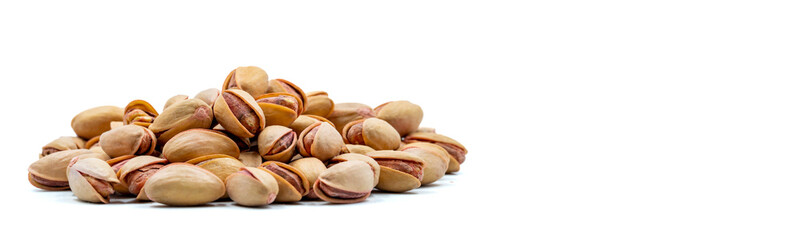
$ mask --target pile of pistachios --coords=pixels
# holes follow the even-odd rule
[[[237,67],[229,73],[222,85],[222,91],[214,88],[202,91],[193,97],[178,95],[167,100],[161,114],[149,103],[143,100],[133,100],[123,108],[115,106],[100,106],[80,112],[72,119],[71,126],[77,136],[60,137],[45,145],[39,157],[28,169],[28,180],[36,188],[53,191],[70,189],[79,200],[97,203],[109,203],[112,195],[133,197],[138,201],[152,201],[172,206],[191,206],[229,199],[242,206],[263,206],[274,202],[325,201],[332,203],[354,203],[366,200],[374,189],[387,192],[406,192],[437,181],[447,173],[458,172],[468,150],[462,144],[429,128],[419,128],[423,115],[421,107],[408,101],[390,101],[374,108],[360,103],[334,103],[324,91],[306,93],[294,83],[283,79],[269,79],[266,72],[258,67]]]

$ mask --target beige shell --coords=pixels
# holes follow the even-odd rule
[[[248,206],[262,206],[272,203],[276,198],[279,192],[278,184],[275,178],[266,170],[252,167],[243,167],[239,171],[228,176],[225,181],[227,193],[230,198],[239,205]]]
[[[295,168],[291,166],[284,163],[273,161],[267,161],[262,164],[260,168],[272,175],[278,183],[279,192],[276,198],[276,202],[296,202],[301,200],[303,196],[307,194],[310,190],[310,184],[304,174]],[[300,192],[281,176],[265,168],[265,166],[274,163],[282,168],[290,171],[299,176],[301,181],[303,192]]]
[[[308,157],[292,161],[288,164],[295,168],[299,171],[303,173],[309,183],[314,183],[317,179],[320,174],[327,169],[325,164],[320,160],[316,158],[312,157]],[[312,199],[316,199],[318,198],[313,191],[309,191],[305,197]]]
[[[283,93],[271,93],[262,95],[255,98],[264,115],[266,122],[266,126],[276,125],[289,126],[300,116],[303,107],[300,98],[293,94]],[[271,99],[283,99],[283,101],[287,101],[287,104],[291,104],[296,108],[295,110],[289,107],[271,102]]]
[[[176,103],[189,99],[189,96],[180,94],[178,95],[176,95],[168,99],[165,103],[163,108],[163,112],[165,110]]]
[[[70,188],[74,195],[82,201],[108,203],[109,199],[109,195],[104,196],[97,191],[82,174],[83,174],[96,179],[101,182],[112,183],[120,183],[111,167],[103,160],[95,158],[85,158],[83,159],[76,159],[72,166],[69,167],[67,175]],[[112,191],[106,194],[113,194],[113,189]],[[107,186],[111,189],[110,185]]]
[[[323,124],[322,121],[308,126],[298,137],[297,149],[302,156],[309,157],[315,157],[324,161],[328,160],[340,153],[344,144],[343,140],[341,136],[334,127],[328,124]],[[309,132],[317,128],[317,131],[313,138],[309,147],[304,144],[305,138]]]
[[[117,175],[119,177],[120,170],[125,163],[132,158],[137,157],[133,155],[126,155],[106,160],[106,164],[110,165]],[[120,183],[112,184],[112,186],[116,193],[124,195],[130,194],[127,187],[121,179]]]
[[[267,161],[273,161],[288,162],[295,153],[295,150],[297,142],[297,136],[291,129],[283,126],[273,125],[275,126],[269,126],[260,133],[258,137],[257,143],[259,154]],[[268,155],[269,151],[278,143],[280,139],[287,134],[291,134],[292,138],[290,145],[284,150],[276,154]]]
[[[392,101],[380,105],[374,109],[376,117],[386,121],[396,129],[401,136],[404,136],[418,129],[423,117],[423,112],[420,106],[417,105],[408,101]]]
[[[53,191],[58,190],[64,190],[68,189],[67,168],[71,160],[77,157],[80,159],[94,157],[92,158],[108,159],[108,156],[84,149],[78,149],[76,150],[69,150],[61,151],[51,154],[40,159],[31,164],[28,169],[29,172],[28,177],[29,182],[34,186],[41,189]],[[42,184],[36,181],[37,178],[55,182],[63,183],[64,186],[50,186]]]
[[[378,185],[375,186],[381,190],[391,192],[405,192],[417,188],[421,186],[421,181],[413,175],[390,168],[383,166],[381,166],[380,177]],[[425,168],[426,165],[424,160],[417,156],[411,153],[388,150],[382,150],[368,153],[367,156],[372,157],[381,165],[383,159],[391,159],[409,161],[419,163]]]
[[[50,142],[42,147],[42,152],[39,157],[40,158],[55,152],[67,150],[83,149],[86,143],[84,140],[78,137],[71,137],[63,136],[65,137],[60,137]]]
[[[239,171],[239,169],[245,166],[241,161],[237,159],[227,155],[217,154],[208,155],[199,157],[191,160],[186,161],[185,163],[194,164],[211,172],[215,175],[222,180],[224,180],[231,174],[235,172]]]
[[[250,167],[257,167],[261,165],[263,160],[263,159],[259,153],[255,151],[244,151],[240,153],[239,159],[245,166]]]
[[[301,113],[307,108],[308,102],[307,96],[303,90],[299,87],[293,83],[284,79],[273,79],[269,80],[267,93],[287,92],[296,96],[301,100],[301,107]]]
[[[209,88],[211,89],[207,89],[200,92],[194,96],[194,99],[199,99],[203,101],[213,108],[214,104],[221,94],[221,91],[215,88]]]
[[[150,165],[159,164],[165,164],[168,162],[166,159],[150,156],[138,156],[133,158],[132,158],[125,162],[117,173],[117,177],[120,182],[120,188],[124,188],[126,193],[131,194],[128,190],[129,186],[126,180],[127,176],[134,171]],[[136,199],[141,201],[145,201],[149,200],[143,188],[136,197]]]
[[[343,153],[352,153],[363,154],[363,155],[369,152],[376,151],[376,150],[368,146],[362,145],[349,144],[345,144],[344,148]]]
[[[171,162],[184,162],[198,157],[215,154],[224,154],[235,158],[239,157],[239,148],[235,142],[223,134],[211,130],[203,129],[192,129],[180,133],[174,137],[163,146],[163,156]]]
[[[214,118],[212,110],[206,103],[198,99],[188,99],[172,105],[156,118],[149,128],[157,136],[159,144],[164,144],[176,135],[186,130],[195,128],[206,129],[210,128]]]
[[[370,106],[364,104],[358,103],[338,103],[334,105],[333,110],[326,118],[332,122],[338,132],[341,132],[344,126],[349,123],[356,120],[372,117],[376,116],[373,110]]]
[[[334,102],[329,97],[327,93],[323,91],[314,91],[307,94],[308,102],[307,107],[303,113],[304,114],[315,115],[323,117],[327,117],[334,109]]]
[[[424,169],[423,168],[424,174],[421,184],[424,185],[432,183],[443,177],[445,175],[448,168],[450,159],[447,151],[438,145],[422,142],[418,142],[416,143],[411,143],[404,146],[400,151],[412,153],[416,155],[426,162]]]
[[[379,182],[381,166],[372,158],[362,154],[352,153],[346,153],[333,157],[328,163],[328,167],[331,167],[339,163],[349,161],[359,161],[364,162],[369,164],[374,173],[373,186],[376,186]]]
[[[401,138],[397,131],[388,123],[383,120],[376,118],[369,118],[365,119],[362,119],[351,122],[344,126],[341,133],[346,144],[363,144],[377,150],[394,150],[398,148],[401,142]],[[350,133],[358,130],[352,129],[357,126],[361,126],[361,140],[357,137],[352,137]]]
[[[350,203],[364,201],[370,194],[374,186],[373,183],[374,174],[369,165],[363,162],[357,161],[348,161],[332,166],[321,173],[318,179],[313,186],[313,190],[318,197],[328,202],[335,203]],[[366,193],[364,196],[352,199],[336,198],[327,195],[320,188],[321,183],[325,184],[330,187],[341,190],[358,193]]]
[[[248,66],[246,67],[238,67],[230,72],[224,81],[222,89],[226,90],[234,88],[242,90],[253,96],[258,96],[266,93],[268,89],[268,74],[261,68],[254,66]]]
[[[465,157],[467,150],[464,146],[452,138],[432,132],[415,132],[406,136],[404,140],[406,143],[425,142],[436,144],[446,150],[449,154],[450,159],[447,173],[458,172],[461,164],[464,163]]]
[[[251,138],[265,127],[265,117],[262,110],[253,98],[253,97],[246,92],[238,89],[228,89],[223,92],[220,97],[218,97],[214,105],[214,116],[218,123],[224,127],[229,132],[237,136],[245,138]],[[236,98],[247,106],[239,106],[238,108],[248,108],[256,118],[256,122],[242,123],[243,119],[240,118],[232,112],[231,104],[237,104],[235,103],[229,103],[226,99],[227,93]],[[253,124],[253,132],[247,128],[244,124]]]
[[[77,136],[86,139],[90,139],[103,133],[111,129],[110,122],[115,121],[123,121],[123,108],[112,106],[101,106],[86,110],[78,114],[72,119],[71,124],[72,127]]]
[[[315,123],[321,122],[325,122],[333,126],[335,125],[332,123],[327,119],[319,116],[313,115],[301,115],[289,126],[295,133],[299,134],[309,126]]]
[[[133,124],[145,127],[148,127],[158,115],[158,113],[152,105],[146,101],[142,100],[132,100],[124,109],[124,113],[123,124]],[[111,127],[114,128],[114,126]]]
[[[153,132],[144,127],[136,125],[126,125],[111,130],[104,133],[100,136],[100,145],[104,152],[111,157],[117,157],[125,155],[147,155],[153,153],[157,144],[157,140]]]
[[[173,163],[164,167],[149,178],[144,186],[144,190],[149,198],[153,201],[172,206],[188,206],[206,204],[222,197],[225,193],[225,186],[222,180],[209,171],[195,165],[184,163]]]

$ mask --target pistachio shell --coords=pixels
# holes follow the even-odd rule
[[[331,167],[342,162],[351,161],[359,161],[363,162],[368,163],[374,173],[374,178],[373,183],[375,187],[379,183],[380,172],[381,166],[372,158],[362,154],[352,153],[346,153],[333,157],[328,163],[328,167]]]
[[[423,168],[424,174],[421,184],[424,185],[432,183],[443,177],[448,169],[450,159],[447,151],[438,145],[422,142],[406,144],[400,151],[412,153],[418,156],[426,162],[424,169]]]
[[[309,126],[315,123],[320,122],[324,122],[328,123],[333,126],[335,125],[329,121],[329,120],[319,116],[313,115],[301,115],[289,126],[295,133],[299,134]]]
[[[213,155],[202,156],[188,161],[185,163],[194,164],[211,172],[215,175],[222,180],[224,180],[231,174],[235,172],[239,171],[239,169],[245,166],[241,161],[237,159],[227,155],[217,154],[211,154]]]
[[[152,105],[146,101],[142,100],[132,100],[124,109],[124,113],[123,124],[134,124],[145,127],[148,127],[158,115],[158,113]]]
[[[292,129],[282,126],[275,125],[273,126],[269,126],[262,131],[259,135],[257,144],[259,153],[265,160],[272,161],[289,162],[290,158],[294,155],[297,142],[296,133],[292,131]],[[270,154],[270,152],[281,144],[286,144],[285,149],[277,153]],[[283,141],[285,137],[291,138],[289,142]]]
[[[467,153],[467,149],[461,144],[455,140],[443,135],[432,132],[417,132],[409,134],[405,137],[404,141],[407,143],[422,142],[426,142],[435,144],[443,148],[449,153],[450,159],[449,167],[447,173],[455,172],[459,171],[459,167],[464,161]]]
[[[261,156],[258,152],[254,151],[244,151],[240,153],[239,159],[245,166],[250,167],[256,167],[260,166],[263,160]]]
[[[92,138],[86,141],[84,149],[89,149],[93,147],[98,146],[99,148],[99,143],[100,135],[97,136]]]
[[[126,178],[133,172],[148,166],[153,165],[163,165],[169,162],[165,159],[151,156],[138,156],[130,159],[122,165],[119,171],[117,171],[117,177],[120,182],[120,188],[124,188],[127,194],[131,194],[129,190],[129,184]],[[142,188],[137,195],[136,199],[141,201],[145,201],[149,200],[149,199]]]
[[[220,198],[225,194],[225,186],[222,180],[209,171],[197,166],[185,163],[173,163],[164,167],[149,178],[143,189],[151,200],[164,204],[172,206],[187,206],[204,204]]]
[[[313,190],[318,197],[328,202],[335,203],[350,203],[364,201],[370,194],[374,186],[373,183],[374,174],[369,165],[363,162],[357,161],[349,161],[332,166],[321,173],[318,179],[313,186]],[[342,198],[331,196],[321,188],[321,183],[329,187],[338,191],[363,194],[362,196],[354,198]]]
[[[297,119],[300,114],[302,109],[301,100],[295,95],[281,92],[283,93],[272,93],[266,94],[256,97],[256,101],[262,110],[266,121],[266,126],[274,125],[289,126]],[[293,107],[293,108],[283,105],[271,102],[272,101],[281,100],[282,103]]]
[[[167,100],[164,105],[163,110],[165,110],[176,103],[189,99],[190,98],[186,95],[179,94],[172,97]]]
[[[223,134],[207,129],[191,129],[178,134],[165,144],[163,148],[163,156],[171,162],[184,162],[191,159],[207,155],[218,154],[224,154],[235,158],[239,157],[239,149],[236,143]]]
[[[334,127],[328,124],[323,124],[322,121],[311,125],[304,130],[298,137],[298,150],[301,155],[307,157],[315,157],[324,161],[326,161],[339,154],[344,144],[343,140],[341,136]],[[307,135],[316,130],[315,134],[311,138],[311,142],[308,147],[306,143]]]
[[[147,155],[153,153],[157,144],[157,140],[153,132],[144,127],[136,125],[125,125],[103,133],[100,138],[100,144],[103,151],[111,157],[117,157],[125,155]]]
[[[239,137],[250,138],[265,127],[265,117],[261,109],[251,95],[244,91],[237,89],[228,89],[223,92],[221,96],[217,98],[214,107],[214,115],[216,120],[229,132]],[[229,95],[232,99],[238,99],[238,101],[232,101],[226,100]],[[240,116],[240,114],[247,114],[243,116],[250,116],[256,119]],[[240,113],[236,113],[232,110],[243,111]],[[239,105],[244,103],[244,107]]]
[[[376,151],[376,150],[368,146],[362,145],[349,144],[345,144],[345,149],[342,153],[352,153],[363,154],[363,155],[369,152]]]
[[[293,161],[288,164],[295,168],[299,171],[303,173],[309,183],[314,183],[322,172],[326,170],[326,165],[322,163],[322,161],[318,159],[313,157],[304,158]],[[318,198],[313,191],[309,191],[305,196],[312,199],[316,199]]]
[[[234,88],[242,90],[253,96],[258,96],[267,92],[268,88],[268,75],[263,69],[253,66],[248,66],[246,67],[239,67],[231,71],[224,81],[222,89],[225,90]]]
[[[108,165],[110,165],[115,172],[118,177],[122,166],[126,163],[132,158],[137,157],[134,155],[125,155],[123,156],[117,157],[106,161]],[[120,183],[111,184],[115,192],[119,194],[125,195],[130,194],[127,184],[124,183],[124,181],[119,179]]]
[[[111,129],[110,122],[115,121],[123,121],[123,109],[115,106],[101,106],[86,110],[76,115],[71,121],[71,125],[76,135],[84,139],[90,139],[103,133]]]
[[[423,118],[423,112],[421,107],[408,101],[391,101],[383,104],[375,108],[376,117],[386,121],[396,129],[401,136],[404,136],[418,129],[419,126]]]
[[[79,159],[92,157],[104,159],[109,159],[105,154],[99,154],[89,150],[83,149],[78,149],[76,150],[69,150],[61,151],[51,154],[40,159],[31,164],[28,169],[29,172],[28,177],[30,183],[36,187],[45,190],[64,190],[68,189],[67,168],[71,160],[79,156]],[[49,182],[55,182],[63,184],[58,186],[40,183],[37,179]]]
[[[97,202],[108,203],[109,199],[108,196],[113,192],[110,183],[120,183],[111,167],[103,160],[95,158],[85,158],[83,159],[76,159],[72,166],[69,167],[67,175],[70,188],[75,196],[84,201],[91,202]],[[99,193],[97,189],[87,179],[84,175],[92,178],[100,185],[106,185],[105,193]]]
[[[394,150],[398,148],[401,142],[400,134],[388,123],[383,120],[376,118],[368,118],[366,119],[357,120],[345,125],[341,132],[345,143],[354,144],[361,144],[369,146],[374,149],[379,150]]]
[[[293,83],[284,79],[273,79],[268,82],[268,88],[267,93],[286,92],[294,95],[301,100],[301,113],[307,108],[308,101],[307,96],[302,89]]]
[[[327,117],[334,109],[334,102],[329,98],[327,93],[322,91],[315,91],[307,94],[308,102],[307,107],[303,113],[304,114],[315,115],[323,117]]]
[[[164,112],[156,118],[149,128],[157,136],[159,144],[164,144],[177,134],[189,129],[199,128],[204,129],[211,127],[212,122],[214,118],[212,110],[206,103],[198,99],[189,99],[177,103],[164,110]]]
[[[279,192],[276,198],[276,201],[281,202],[293,202],[300,201],[304,195],[308,193],[310,189],[310,185],[306,178],[304,174],[295,168],[291,166],[284,163],[273,161],[267,161],[262,164],[260,168],[266,171],[274,177],[278,184]],[[271,164],[275,164],[284,169],[298,176],[300,181],[301,186],[303,190],[302,192],[298,191],[292,184],[280,175],[269,170],[266,167]]]
[[[68,137],[60,137],[50,142],[42,147],[42,152],[39,157],[41,158],[50,154],[60,151],[68,150],[83,149],[86,144],[84,140],[78,137]]]
[[[194,99],[198,99],[203,101],[213,108],[214,104],[221,94],[220,90],[214,88],[210,88],[202,91],[195,95]]]
[[[239,172],[229,175],[225,182],[228,196],[239,205],[248,206],[260,206],[270,204],[276,199],[279,189],[276,179],[269,173],[263,169],[248,167],[243,167]]]
[[[391,192],[403,192],[418,188],[421,184],[421,180],[411,174],[388,167],[382,162],[388,160],[399,160],[420,165],[422,170],[426,165],[424,160],[417,156],[411,153],[398,151],[386,150],[367,153],[367,156],[372,157],[381,167],[379,183],[375,186],[381,190]]]
[[[333,110],[326,118],[332,122],[338,132],[341,132],[344,126],[350,122],[357,120],[376,116],[373,110],[370,106],[364,104],[358,103],[336,103]]]

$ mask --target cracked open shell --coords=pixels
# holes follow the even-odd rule
[[[198,99],[188,99],[176,103],[165,109],[163,113],[159,115],[148,128],[157,136],[159,144],[164,144],[176,135],[186,130],[195,128],[206,129],[210,128],[214,118],[213,112],[209,105]]]
[[[424,142],[416,142],[414,143],[406,144],[400,151],[412,153],[418,156],[426,162],[423,171],[423,178],[420,184],[424,185],[432,183],[440,179],[445,175],[449,165],[450,159],[447,151],[438,145]]]
[[[334,124],[327,119],[319,116],[313,115],[300,115],[289,127],[297,134],[299,134],[309,126],[315,123],[322,122],[323,122],[327,123],[334,127]]]
[[[261,68],[254,66],[247,66],[245,67],[238,67],[230,72],[224,81],[222,89],[224,90],[233,89],[240,89],[253,96],[258,96],[266,93],[268,89],[268,74]]]
[[[245,138],[251,138],[265,127],[265,117],[262,110],[250,94],[242,90],[236,89],[227,89],[217,99],[214,105],[214,116],[218,123],[224,127],[229,132],[237,136]]]
[[[110,195],[114,193],[111,183],[119,183],[115,173],[109,165],[103,160],[96,158],[75,158],[69,167],[67,175],[70,189],[77,198],[83,201],[99,203],[108,203]]]
[[[235,158],[239,157],[239,148],[235,142],[223,134],[212,130],[204,129],[191,129],[178,134],[165,144],[163,148],[163,156],[171,162],[184,162],[198,157],[215,154],[224,154]]]
[[[381,167],[379,183],[376,187],[381,190],[391,192],[405,192],[420,187],[423,176],[423,171],[426,162],[416,155],[411,153],[388,150],[382,150],[368,153],[367,156],[372,157]]]
[[[137,156],[122,163],[117,173],[118,180],[120,180],[120,186],[114,188],[125,188],[124,193],[136,195],[136,199],[142,201],[146,201],[150,200],[143,190],[144,186],[149,178],[151,177],[168,163],[166,159],[150,156]],[[112,165],[113,169],[116,164]]]
[[[406,136],[404,140],[405,143],[426,142],[435,144],[443,148],[448,152],[450,159],[449,165],[447,173],[455,172],[459,171],[461,164],[463,164],[465,160],[465,156],[467,153],[467,149],[461,144],[455,140],[444,135],[431,132],[415,132]]]
[[[297,138],[296,133],[289,128],[282,126],[275,125],[273,126],[269,126],[260,133],[258,137],[257,144],[259,153],[266,161],[273,161],[288,162],[295,153],[295,150],[297,142]]]
[[[272,203],[276,198],[279,192],[278,184],[275,178],[269,173],[263,169],[248,167],[242,167],[239,171],[228,176],[225,181],[227,194],[233,201],[240,205],[247,206],[262,206]]]
[[[304,174],[295,168],[284,163],[273,161],[266,161],[259,167],[268,172],[274,177],[278,184],[279,192],[276,198],[276,201],[281,202],[293,202],[300,201],[304,195],[306,195],[310,189],[310,184]]]
[[[128,124],[133,124],[145,127],[151,126],[150,125],[159,114],[151,104],[146,101],[142,100],[132,100],[124,109],[124,114],[123,123],[127,125]]]
[[[304,158],[295,160],[289,163],[289,165],[295,168],[302,173],[310,184],[315,182],[320,174],[327,169],[326,165],[322,163],[319,159],[313,157]],[[318,198],[313,191],[310,191],[304,196],[310,199],[318,199]]]
[[[296,96],[301,100],[301,109],[306,109],[308,102],[307,96],[303,90],[299,87],[293,83],[287,80],[283,79],[273,79],[269,80],[267,93],[271,93],[284,92],[289,93]]]
[[[334,157],[328,162],[327,167],[331,167],[337,164],[348,161],[359,161],[367,163],[371,168],[374,173],[373,187],[379,183],[381,171],[380,165],[372,158],[366,155],[354,153],[346,153]]]
[[[326,118],[332,122],[338,132],[341,132],[344,126],[349,123],[361,119],[368,118],[376,116],[373,110],[370,106],[364,104],[358,103],[338,103],[334,105],[333,110]]]
[[[349,144],[345,144],[344,148],[342,152],[343,153],[352,153],[363,154],[363,155],[369,152],[376,151],[376,150],[368,146],[363,145]]]
[[[256,101],[261,109],[265,117],[267,126],[274,125],[289,126],[300,116],[304,109],[300,98],[295,95],[288,93],[281,92],[279,93],[272,93],[261,95],[256,97]]]
[[[38,158],[40,158],[56,152],[67,150],[84,149],[86,142],[82,139],[78,137],[71,137],[63,136],[65,137],[60,137],[50,142],[42,147],[42,151]]]
[[[327,161],[341,152],[344,145],[342,137],[332,125],[319,122],[311,125],[299,134],[297,148],[301,155],[307,157],[315,157],[323,161]]]
[[[341,133],[346,144],[355,144],[366,145],[377,150],[394,150],[398,148],[401,142],[401,138],[398,132],[390,124],[383,120],[376,118],[368,118],[351,122],[344,126]]]
[[[108,154],[111,158],[127,155],[147,155],[153,153],[157,144],[157,140],[155,134],[147,128],[137,125],[125,125],[108,131],[102,134],[99,141],[104,153]]]
[[[107,155],[101,153],[97,153],[90,150],[82,149],[77,149],[75,150],[66,150],[50,154],[36,161],[29,166],[28,171],[28,180],[33,186],[44,190],[56,191],[69,189],[69,185],[67,175],[67,168],[71,160],[77,157],[80,159],[94,157],[92,158],[108,159]]]
[[[348,203],[361,202],[368,198],[374,186],[373,181],[374,174],[370,167],[367,163],[359,161],[347,161],[333,166],[321,173],[318,179],[313,186],[313,190],[318,197],[328,202],[335,203]]]
[[[307,107],[303,113],[304,114],[315,115],[323,117],[327,117],[334,109],[334,103],[329,97],[327,93],[323,91],[314,91],[307,94],[308,102]]]

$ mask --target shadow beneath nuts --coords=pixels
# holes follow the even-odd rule
[[[207,208],[212,207],[223,206],[227,204],[218,204],[208,203],[206,204],[190,206],[172,206],[160,204],[161,205],[154,205],[150,207],[154,208]]]

